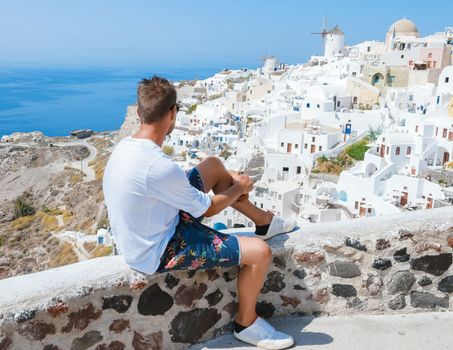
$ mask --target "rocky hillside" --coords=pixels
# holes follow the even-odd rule
[[[0,278],[33,272],[74,262],[90,257],[90,253],[97,256],[102,255],[92,244],[79,247],[70,240],[58,238],[58,234],[66,230],[80,231],[89,234],[95,234],[98,228],[108,226],[106,210],[103,199],[102,186],[103,170],[112,149],[113,134],[93,135],[85,140],[58,138],[30,138],[24,137],[0,143]],[[110,253],[107,249],[100,252]]]

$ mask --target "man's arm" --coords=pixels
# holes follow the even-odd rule
[[[242,195],[247,194],[252,190],[253,184],[250,179],[247,175],[240,175],[232,179],[234,179],[233,185],[224,191],[215,195],[211,199],[211,204],[207,211],[205,212],[204,216],[209,217],[213,216],[220,212],[237,201]]]

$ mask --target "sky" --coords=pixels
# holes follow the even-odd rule
[[[453,0],[412,1],[390,0],[323,0],[158,0],[0,0],[0,66],[18,65],[39,66],[170,66],[174,67],[197,66],[254,67],[260,64],[260,58],[266,55],[274,55],[282,62],[292,64],[306,61],[310,56],[323,53],[321,38],[310,33],[320,31],[324,16],[329,28],[338,24],[345,33],[346,44],[354,44],[366,40],[384,40],[387,29],[395,21],[404,17],[413,20],[423,36],[453,25]]]

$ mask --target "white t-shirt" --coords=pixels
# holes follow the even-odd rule
[[[105,169],[103,181],[104,194],[113,235],[117,248],[130,266],[137,270],[150,274],[155,272],[159,265],[160,259],[168,242],[174,233],[179,220],[178,214],[180,209],[185,211],[196,217],[203,215],[212,203],[209,195],[198,190],[190,184],[183,169],[167,157],[162,151],[159,146],[149,139],[140,139],[129,136],[120,141],[112,153]]]

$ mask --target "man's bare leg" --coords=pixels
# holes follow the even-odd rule
[[[259,294],[262,287],[271,261],[272,255],[270,246],[265,242],[259,238],[253,237],[239,237],[239,241],[241,252],[241,267],[237,283],[239,302],[239,308],[236,320],[237,323],[245,327],[250,325],[257,319],[256,310],[256,305]],[[212,189],[215,193],[220,193],[232,186],[233,182],[232,176],[226,169],[221,161],[215,157],[208,157],[198,164],[197,167],[203,179],[204,183],[205,191],[208,192]],[[262,225],[269,224],[273,215],[256,207],[248,200],[243,201],[235,203],[232,207],[245,215],[258,225]]]
[[[203,179],[205,187],[205,191],[208,192],[212,189],[214,193],[219,193],[224,191],[233,185],[233,179],[230,173],[224,166],[220,159],[216,157],[207,157],[198,164],[197,167]],[[254,205],[247,199],[233,204],[232,207],[246,216],[257,225],[268,225],[272,220],[272,215],[270,212],[264,211]]]
[[[250,325],[257,319],[256,310],[256,303],[265,279],[272,257],[272,252],[270,247],[267,243],[260,239],[255,237],[239,237],[241,253],[241,267],[237,282],[237,286],[239,301],[239,309],[236,318],[237,323],[245,327]]]

